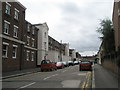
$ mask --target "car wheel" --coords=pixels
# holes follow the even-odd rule
[[[81,71],[81,69],[78,70]]]
[[[41,72],[45,71],[41,69]]]

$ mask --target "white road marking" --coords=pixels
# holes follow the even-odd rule
[[[55,75],[50,76],[43,79],[44,80],[45,80],[58,75],[59,74],[55,74]]]
[[[85,76],[87,74],[85,73],[78,73],[79,76]]]
[[[81,81],[79,80],[66,80],[62,82],[63,88],[78,88],[80,84]]]
[[[36,83],[37,82],[32,82],[34,83],[31,83],[27,85],[23,86],[18,89],[15,90],[17,90],[28,87]]]
[[[42,80],[50,79],[49,78],[51,77],[47,77]]]
[[[57,76],[59,74],[54,74],[56,75],[51,75],[53,76]]]

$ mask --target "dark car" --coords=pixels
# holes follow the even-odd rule
[[[73,61],[68,61],[69,66],[73,66],[74,65]]]
[[[60,69],[61,67],[61,69],[64,68],[64,64],[61,62],[57,62],[56,65],[56,67]]]
[[[43,72],[44,71],[48,71],[57,70],[56,64],[50,60],[42,60],[41,63],[41,71]]]
[[[92,65],[90,61],[81,61],[79,65],[79,71],[86,70],[88,70],[92,71]]]
[[[74,61],[74,65],[78,65],[79,63],[79,61]]]
[[[69,65],[67,61],[63,61],[64,66],[66,67],[70,66]]]

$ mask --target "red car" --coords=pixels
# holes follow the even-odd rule
[[[41,63],[41,71],[44,72],[42,71],[46,71],[49,70],[47,71],[57,70],[56,64],[50,60],[42,60]]]
[[[60,69],[64,68],[64,64],[61,62],[57,62],[56,64],[57,68],[62,68]]]
[[[88,70],[92,71],[92,65],[90,61],[81,61],[79,65],[79,71],[86,70]]]

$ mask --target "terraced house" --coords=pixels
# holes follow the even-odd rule
[[[37,65],[37,46],[38,38],[37,40],[38,32],[39,29],[37,28],[29,22],[27,21],[25,21],[25,25],[24,34],[23,33],[24,37],[23,35],[24,39],[23,41],[25,42],[23,50],[24,50],[23,53],[24,55],[22,63],[24,69],[31,68],[35,68]]]
[[[27,33],[27,29],[26,28],[28,24],[26,23],[25,18],[25,11],[26,9],[21,3],[17,2],[0,2],[1,6],[0,8],[2,12],[1,18],[3,19],[1,21],[2,23],[0,27],[1,27],[2,35],[1,34],[2,40],[2,71],[5,72],[17,70],[22,70],[20,69],[35,67],[36,60],[35,55],[36,57],[37,43],[37,32],[36,27],[34,31],[31,29],[35,27],[31,25],[29,33]],[[28,43],[26,39],[29,37],[30,41],[28,42],[31,42],[29,46]],[[29,54],[31,54],[31,57],[29,57]],[[29,62],[32,61],[32,64]]]
[[[73,49],[70,53],[69,47],[69,44],[63,43],[61,43],[57,41],[50,36],[48,34],[49,28],[47,24],[48,23],[38,24],[32,24],[29,22],[25,20],[25,14],[26,8],[19,2],[0,2],[0,22],[3,22],[1,23],[0,24],[0,41],[1,45],[0,50],[1,51],[0,53],[2,64],[2,72],[6,72],[18,70],[33,68],[40,66],[41,62],[41,60],[46,59],[51,59],[51,60],[56,62],[59,61],[64,61],[73,60],[75,57],[76,59],[75,52]]]
[[[17,2],[1,2],[2,6],[1,8],[2,12],[2,64],[3,72],[17,70],[21,69],[21,65],[20,65],[22,58],[21,56],[22,52],[22,46],[26,43],[24,42],[23,41],[23,35],[22,37],[23,33],[24,27],[23,27],[25,19],[25,12],[26,8],[24,6]]]

